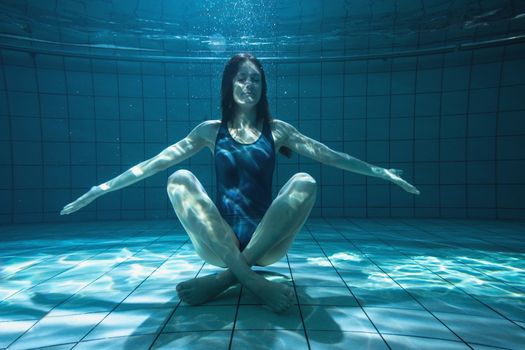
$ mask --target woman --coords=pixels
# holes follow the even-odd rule
[[[265,74],[261,63],[254,57],[248,54],[239,54],[232,57],[225,66],[221,88],[222,120],[209,120],[198,125],[185,138],[165,149],[156,156],[141,163],[101,185],[92,187],[90,191],[64,207],[60,214],[69,214],[85,206],[103,194],[125,187],[170,167],[190,157],[207,146],[215,156],[217,183],[217,197],[214,203],[197,178],[188,170],[178,170],[169,177],[167,191],[175,212],[190,238],[198,255],[207,263],[228,269],[220,273],[186,281],[176,285],[180,299],[190,304],[201,304],[213,298],[234,284],[239,282],[259,297],[266,306],[276,312],[285,311],[295,300],[290,286],[269,281],[251,270],[252,265],[265,266],[278,261],[286,254],[296,235],[306,220],[316,200],[316,181],[307,173],[297,173],[283,186],[275,199],[270,198],[276,150],[289,156],[291,151],[342,169],[391,181],[411,193],[420,194],[417,189],[399,177],[401,171],[373,166],[348,155],[333,150],[323,144],[303,135],[288,123],[270,117],[266,92],[267,88]]]

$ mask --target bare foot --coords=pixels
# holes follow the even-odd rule
[[[294,296],[293,289],[288,285],[269,281],[262,277],[260,277],[247,286],[248,289],[263,301],[266,306],[272,311],[277,312],[284,312],[290,307],[295,299]]]
[[[218,275],[220,274],[213,274],[202,277],[192,279],[179,283],[176,288],[180,299],[189,304],[194,305],[198,305],[206,302],[214,298],[227,289],[233,284]]]

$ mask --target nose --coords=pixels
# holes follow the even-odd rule
[[[245,90],[247,91],[251,91],[249,92],[253,91],[254,87],[254,82],[252,81],[246,81],[245,86]]]

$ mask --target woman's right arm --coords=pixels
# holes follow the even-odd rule
[[[65,206],[60,213],[62,215],[69,214],[78,210],[87,205],[102,195],[128,186],[134,183],[144,179],[183,161],[197,153],[207,145],[208,139],[206,136],[209,131],[210,125],[210,121],[205,121],[194,128],[185,138],[161,151],[159,154],[136,165],[112,179],[97,186],[94,186],[86,193],[73,202]]]

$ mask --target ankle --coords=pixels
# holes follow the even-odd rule
[[[253,291],[258,289],[263,285],[260,283],[263,283],[267,281],[266,279],[252,270],[252,273],[247,276],[241,281],[240,281],[242,285]]]
[[[237,283],[238,283],[238,281],[234,274],[232,273],[230,269],[226,269],[226,270],[220,273],[218,277],[223,284],[227,287],[231,286]]]

